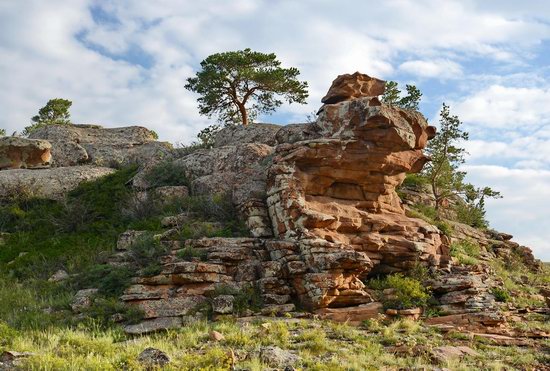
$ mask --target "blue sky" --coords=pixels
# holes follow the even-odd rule
[[[465,144],[470,154],[466,166],[470,181],[479,185],[489,185],[503,193],[505,198],[488,202],[488,217],[495,228],[514,234],[517,241],[533,247],[538,257],[550,260],[550,69],[550,2],[527,0],[521,2],[504,0],[391,0],[387,1],[349,0],[269,0],[199,1],[179,0],[0,0],[0,126],[10,132],[22,129],[41,106],[54,96],[73,100],[72,118],[76,123],[98,123],[105,126],[142,125],[156,130],[164,141],[188,143],[210,121],[197,113],[195,96],[183,88],[186,79],[194,74],[201,60],[212,53],[247,48],[276,53],[285,66],[297,66],[310,86],[309,104],[284,106],[273,116],[259,118],[265,122],[286,123],[301,122],[320,106],[320,99],[338,74],[358,71],[381,78],[416,84],[424,94],[421,110],[431,122],[437,123],[437,113],[443,101],[463,120],[472,140]]]

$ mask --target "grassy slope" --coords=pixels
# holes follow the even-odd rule
[[[317,370],[355,370],[428,366],[434,364],[428,353],[429,347],[447,344],[467,345],[479,351],[481,356],[464,358],[443,365],[453,369],[497,369],[503,365],[514,368],[549,362],[548,356],[536,348],[498,347],[477,339],[469,339],[460,334],[445,335],[412,322],[401,320],[384,324],[374,320],[358,328],[318,321],[276,322],[266,326],[259,323],[243,325],[231,320],[213,323],[198,321],[178,330],[130,339],[122,332],[119,326],[106,320],[112,308],[95,308],[103,312],[94,319],[81,319],[72,314],[69,304],[75,291],[83,285],[77,280],[70,280],[68,284],[47,283],[47,278],[58,269],[64,268],[71,274],[82,273],[89,278],[107,254],[114,249],[118,234],[127,228],[158,230],[161,215],[177,210],[157,210],[156,214],[128,215],[123,212],[131,195],[126,183],[133,175],[135,169],[123,169],[105,179],[84,185],[71,194],[66,204],[23,198],[0,209],[0,230],[12,233],[0,250],[0,350],[30,351],[37,354],[25,361],[23,368],[66,370],[91,369],[140,369],[136,359],[140,351],[149,346],[165,350],[173,360],[169,369],[228,369],[229,351],[233,349],[239,367],[255,370],[264,369],[257,350],[263,345],[274,345],[297,352],[301,356],[300,368]],[[512,279],[524,268],[502,267],[501,274],[508,276],[510,290],[521,286]],[[208,334],[213,328],[225,335],[225,340],[218,342],[209,340]],[[389,347],[402,346],[410,351],[396,356]],[[533,322],[523,322],[520,326],[541,326],[534,317]],[[104,302],[105,307],[115,305],[107,296]]]

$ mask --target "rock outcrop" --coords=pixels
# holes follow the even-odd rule
[[[170,152],[172,146],[167,143],[157,141],[153,132],[143,127],[136,126],[113,128],[104,128],[98,125],[50,125],[31,131],[30,138],[48,140],[52,145],[53,167],[63,167],[87,164],[108,167],[113,167],[135,163],[143,163],[149,161],[153,158],[165,156]]]
[[[338,77],[331,88],[315,123],[280,127],[255,125],[245,128],[227,128],[218,134],[215,148],[198,150],[172,162],[192,180],[192,191],[196,194],[229,193],[254,237],[268,239],[264,244],[268,260],[280,267],[281,279],[289,284],[293,295],[306,307],[312,309],[355,306],[372,302],[372,298],[362,281],[370,275],[403,271],[418,263],[428,266],[446,268],[449,262],[449,241],[438,229],[422,220],[407,217],[395,190],[407,173],[419,171],[428,159],[421,152],[435,132],[420,113],[381,104],[376,95],[383,93],[383,81],[357,73]]]
[[[69,192],[74,189],[81,183],[85,181],[91,181],[110,174],[114,172],[114,169],[105,167],[83,166],[69,167],[31,170],[25,169],[17,169],[0,171],[0,200],[5,199],[10,199],[19,195],[31,196],[57,200],[61,200]]]
[[[0,170],[7,169],[16,169],[25,168],[29,169],[40,168],[46,168],[50,166],[51,156],[51,144],[45,140],[21,138],[22,137],[0,137]]]

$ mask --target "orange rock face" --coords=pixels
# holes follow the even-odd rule
[[[295,243],[295,250],[286,264],[296,264],[297,259],[305,263],[305,270],[289,274],[299,298],[310,308],[339,307],[362,304],[373,301],[362,283],[363,278],[375,273],[387,273],[409,269],[418,262],[431,266],[444,266],[449,262],[448,241],[437,229],[422,220],[407,218],[395,189],[403,180],[407,173],[420,171],[428,159],[421,151],[435,132],[420,113],[382,105],[376,97],[364,94],[380,94],[379,80],[360,74],[338,76],[324,100],[330,102],[330,97],[344,95],[333,91],[347,90],[341,87],[354,87],[346,99],[323,107],[314,126],[319,138],[278,145],[267,179],[267,202],[275,236]]]
[[[347,100],[353,99],[366,96],[371,97],[380,95],[384,93],[385,85],[385,81],[371,77],[367,75],[356,72],[357,73],[339,75],[333,82],[327,94],[322,99],[322,103],[328,104],[332,104]]]
[[[0,169],[39,168],[45,168],[50,166],[51,156],[51,145],[48,141],[15,137],[4,137],[0,139]]]

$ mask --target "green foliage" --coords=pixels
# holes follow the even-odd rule
[[[478,258],[479,258],[481,254],[481,250],[480,246],[476,243],[468,241],[461,241],[452,243],[450,249],[451,256],[452,256],[458,259],[459,263],[466,265],[473,265],[479,262]]]
[[[168,253],[168,248],[161,243],[158,239],[154,238],[153,233],[148,232],[138,238],[135,242],[131,244],[128,250],[129,256],[137,268],[146,268],[149,264],[158,262],[160,258]],[[154,268],[149,267],[149,272]]]
[[[71,125],[69,109],[73,103],[69,100],[58,98],[54,99],[50,99],[45,106],[40,109],[38,115],[32,117],[32,124],[24,128],[22,134],[26,136],[38,128],[50,125]]]
[[[407,174],[402,184],[402,187],[407,187],[416,189],[426,184],[428,184],[428,182],[426,178],[419,174],[413,174]]]
[[[5,129],[1,128],[0,129],[0,137],[2,136],[6,136],[6,132]]]
[[[77,289],[92,288],[97,288],[99,293],[108,297],[117,297],[121,295],[126,288],[130,286],[133,273],[128,267],[117,267],[105,264],[101,264],[99,265],[95,265],[76,276],[71,284],[75,286]]]
[[[508,291],[502,288],[496,287],[495,287],[491,289],[491,292],[495,298],[496,302],[506,302],[510,301],[511,297]]]
[[[381,100],[388,105],[392,105],[400,107],[404,109],[413,110],[418,110],[422,94],[416,86],[407,84],[406,87],[407,95],[401,98],[401,91],[398,87],[398,83],[394,81],[387,81],[386,84],[386,88]]]
[[[191,261],[195,259],[197,259],[201,261],[206,261],[207,257],[207,253],[205,250],[197,249],[192,246],[187,246],[177,252],[177,257],[183,260],[187,261]]]
[[[367,282],[368,286],[375,290],[394,289],[394,294],[389,297],[385,297],[382,299],[385,308],[404,309],[408,309],[418,307],[425,307],[431,295],[428,288],[427,288],[419,281],[410,277],[406,277],[399,273],[389,275],[382,279],[372,279]]]
[[[304,103],[308,96],[307,89],[307,83],[296,80],[300,72],[295,68],[282,68],[274,53],[266,54],[245,49],[244,50],[219,53],[211,55],[201,62],[201,71],[197,72],[196,76],[187,80],[186,89],[199,94],[198,100],[200,113],[209,117],[217,115],[220,123],[227,124],[239,123],[245,125],[261,113],[271,113],[284,102],[276,96],[281,96],[289,103]],[[252,107],[246,107],[252,101]]]
[[[150,187],[173,186],[186,186],[190,187],[190,180],[186,174],[183,167],[172,161],[163,161],[147,171],[145,175],[145,179],[148,183]]]
[[[99,297],[94,299],[92,305],[88,308],[84,309],[83,313],[87,316],[94,319],[94,321],[100,321],[100,323],[106,326],[113,325],[115,315],[122,316],[121,321],[127,324],[134,324],[139,322],[144,318],[144,313],[136,306],[132,306],[126,305],[120,301],[118,297]]]

